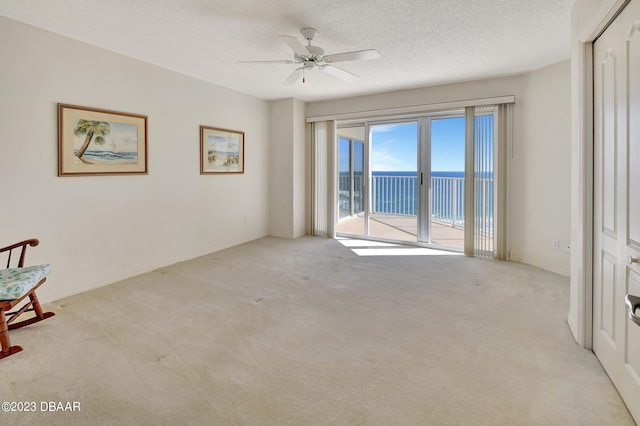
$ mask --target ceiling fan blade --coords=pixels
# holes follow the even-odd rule
[[[324,56],[324,59],[326,63],[360,60],[366,60],[377,59],[381,56],[378,51],[374,49],[367,50],[355,51],[328,55]]]
[[[238,64],[289,64],[300,63],[295,61],[289,60],[265,60],[263,61],[239,61],[235,63]]]
[[[326,73],[345,81],[349,81],[349,82],[358,80],[361,77],[345,70],[329,65],[324,65],[319,67],[321,71],[323,71]]]
[[[296,37],[284,35],[279,36],[282,41],[290,47],[296,54],[300,56],[305,56],[310,54],[305,47],[304,47]]]
[[[303,71],[304,67],[301,67],[294,70],[282,84],[285,85],[289,85],[293,84],[298,81],[303,74]]]

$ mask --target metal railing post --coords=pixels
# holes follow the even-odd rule
[[[451,188],[452,186],[450,203],[451,205],[451,213],[452,227],[456,229],[457,217],[457,183],[456,181],[452,181]]]

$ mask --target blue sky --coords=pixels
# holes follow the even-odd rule
[[[452,118],[432,120],[432,140],[431,138],[432,171],[464,171],[465,131],[465,120],[462,116],[458,118]]]
[[[372,143],[371,156],[372,171],[417,171],[417,163],[418,126],[416,121],[407,123],[389,124],[372,126],[371,145]],[[464,171],[464,142],[465,132],[464,117],[455,118],[437,119],[432,120],[432,171]],[[348,145],[341,142],[339,155],[340,161],[340,171],[348,171]],[[356,153],[356,170],[361,170],[361,165],[357,161],[358,157]]]
[[[371,126],[371,161],[372,171],[417,171],[417,157],[418,127],[417,122],[409,122],[411,123],[392,124]]]

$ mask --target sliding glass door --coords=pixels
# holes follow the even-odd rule
[[[495,204],[493,175],[495,120],[495,107],[479,109],[470,116],[462,110],[421,116],[409,119],[364,121],[356,124],[338,126],[339,198],[339,219],[335,229],[339,235],[357,236],[384,241],[400,241],[485,255],[493,251],[494,208]]]

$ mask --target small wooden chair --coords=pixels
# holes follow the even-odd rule
[[[35,292],[45,281],[51,269],[49,264],[43,265],[24,267],[24,263],[27,246],[37,246],[40,242],[36,239],[29,239],[0,249],[0,253],[8,252],[6,269],[0,269],[0,344],[1,348],[0,359],[4,358],[21,351],[23,347],[10,345],[9,330],[15,329],[38,322],[55,315],[53,312],[43,312]],[[21,251],[16,267],[11,268],[11,257],[13,249]],[[34,312],[35,316],[16,323],[12,322],[25,312]],[[10,311],[23,302],[28,296],[29,300],[21,307],[14,311]]]

